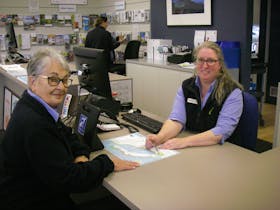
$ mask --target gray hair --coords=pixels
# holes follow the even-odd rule
[[[63,55],[58,52],[57,50],[48,47],[46,48],[42,48],[37,51],[32,57],[27,66],[27,72],[28,76],[32,76],[42,74],[49,63],[54,60],[60,63],[63,68],[67,71],[70,72],[70,69],[68,64]]]

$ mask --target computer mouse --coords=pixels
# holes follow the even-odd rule
[[[134,109],[131,109],[127,112],[130,113],[141,113],[141,110],[137,108],[132,108]]]

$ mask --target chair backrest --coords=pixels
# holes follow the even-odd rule
[[[258,115],[259,117],[258,110],[258,104],[257,100],[254,96],[247,92],[243,92],[243,110],[239,123],[240,135],[241,139],[240,146],[244,147],[251,150],[255,151],[256,147],[257,138],[258,124]]]
[[[127,59],[131,59],[138,58],[139,56],[139,50],[141,43],[140,41],[136,40],[132,40],[128,42],[126,47],[125,50],[124,56],[124,60]]]

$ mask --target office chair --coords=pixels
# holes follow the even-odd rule
[[[128,42],[126,48],[125,47],[124,58],[124,62],[127,59],[134,59],[139,57],[139,50],[141,43],[140,41],[136,40],[132,40]],[[123,64],[115,64],[111,67],[109,71],[112,73],[118,73],[116,74],[126,75],[126,65],[125,63]]]
[[[239,132],[240,134],[240,138],[236,144],[250,150],[256,151],[257,136],[258,126],[258,116],[259,118],[258,111],[258,104],[257,100],[254,96],[247,92],[243,92],[243,110],[238,126]]]

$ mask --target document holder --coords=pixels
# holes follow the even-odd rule
[[[87,102],[83,102],[78,108],[78,113],[76,118],[75,127],[74,131],[78,136],[81,142],[82,142],[89,146],[91,152],[94,151],[100,150],[104,148],[104,146],[101,141],[97,135],[97,127],[96,127],[100,113],[100,109],[97,107]]]

